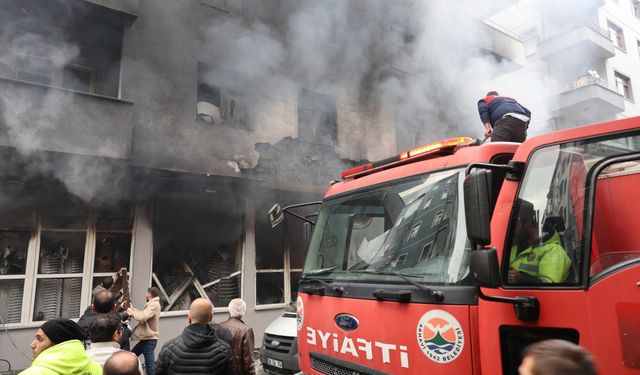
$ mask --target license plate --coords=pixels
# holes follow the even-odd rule
[[[283,364],[282,361],[273,359],[267,357],[267,364],[278,368],[283,368]]]

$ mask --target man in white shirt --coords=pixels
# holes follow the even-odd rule
[[[102,366],[113,353],[121,351],[119,343],[122,335],[123,327],[119,317],[115,314],[102,314],[91,323],[89,330],[89,334],[91,341],[90,348],[86,350],[89,357]]]

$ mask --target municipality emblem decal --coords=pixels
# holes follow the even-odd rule
[[[299,295],[297,298],[296,305],[297,317],[296,321],[297,325],[297,330],[300,331],[303,325],[304,321],[304,306],[302,298]]]
[[[441,310],[431,310],[424,314],[420,319],[417,326],[417,337],[418,343],[424,354],[430,359],[438,363],[447,363],[453,361],[461,354],[464,347],[464,334],[461,326],[456,318],[448,312]]]

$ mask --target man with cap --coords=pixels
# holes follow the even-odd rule
[[[30,346],[33,352],[33,361],[31,366],[20,373],[26,375],[55,374],[81,374],[98,375],[102,374],[102,367],[89,358],[86,353],[82,342],[84,338],[83,332],[76,323],[68,319],[59,318],[45,322],[36,332],[35,337]]]
[[[515,240],[510,255],[510,268],[508,274],[508,282],[518,284],[563,283],[567,278],[571,264],[571,260],[562,246],[559,233],[552,229],[540,236],[537,216],[532,203],[523,199],[518,199],[518,215],[515,228]]]

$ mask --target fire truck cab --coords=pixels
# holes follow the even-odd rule
[[[552,337],[572,341],[591,351],[602,374],[640,374],[640,235],[640,202],[635,195],[640,187],[640,117],[555,132],[529,139],[523,143],[482,143],[466,138],[449,139],[343,172],[342,181],[332,184],[325,194],[310,242],[301,279],[297,303],[297,323],[300,367],[305,374],[516,374],[523,346]]]

